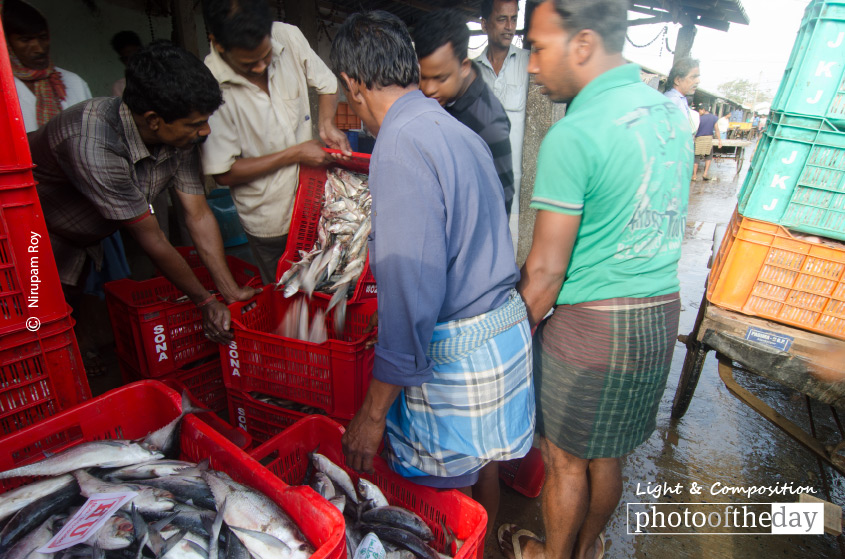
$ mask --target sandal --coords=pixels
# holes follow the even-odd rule
[[[601,549],[599,553],[595,559],[604,559],[606,552],[606,536],[603,530],[599,535],[599,541],[601,545]]]
[[[498,544],[503,555],[508,556],[508,551],[512,551],[515,559],[523,559],[522,556],[521,546],[519,542],[519,537],[528,537],[542,543],[542,539],[532,532],[526,529],[520,529],[514,524],[502,524],[499,528],[497,534]],[[509,550],[504,545],[507,540],[506,535],[509,531],[511,535],[509,540],[513,549]]]

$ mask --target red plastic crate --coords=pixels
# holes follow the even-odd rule
[[[244,430],[233,426],[213,412],[201,412],[194,414],[221,435],[242,450],[248,450],[252,445],[252,437]],[[187,392],[189,398],[194,406],[203,407],[203,405],[191,392],[184,384],[177,380],[171,379],[159,381],[179,393]],[[224,406],[225,404],[225,391],[224,393]]]
[[[416,513],[424,519],[435,534],[434,546],[438,551],[445,552],[457,559],[483,558],[487,516],[482,506],[457,490],[439,490],[415,484],[390,470],[386,462],[378,456],[374,458],[374,475],[360,474],[347,467],[341,446],[343,427],[330,419],[322,416],[309,416],[251,452],[252,457],[259,461],[271,472],[288,484],[294,485],[303,483],[309,461],[309,455],[319,444],[319,452],[346,470],[356,484],[359,477],[363,477],[378,485],[392,505],[402,506]],[[465,541],[460,550],[445,549],[445,536],[442,525],[450,529],[458,539]]]
[[[63,317],[68,312],[40,203],[31,171],[27,169],[22,171],[6,172],[0,170],[0,333],[18,331],[34,321],[44,322]]]
[[[253,286],[260,286],[260,273],[257,267],[239,258],[229,255],[225,255],[226,262],[231,271],[239,270],[248,277],[252,278],[247,283]],[[198,250],[192,246],[178,246],[174,249],[183,257],[190,268],[195,269],[205,267],[199,256]],[[154,277],[162,277],[161,271],[156,268],[154,272]]]
[[[298,421],[304,418],[306,414],[282,408],[254,399],[249,393],[236,390],[227,390],[229,420],[250,436],[258,444],[263,443],[277,435]]]
[[[329,340],[318,344],[287,338],[273,334],[292,302],[305,296],[301,294],[286,300],[281,291],[268,287],[249,302],[230,304],[234,340],[227,346],[220,346],[220,350],[224,381],[228,390],[254,391],[326,410],[330,415],[350,420],[359,409],[367,390],[374,360],[374,349],[363,349],[370,334],[364,333],[377,306],[375,298],[349,304],[346,311],[346,328],[339,337],[334,330],[334,309],[325,316]],[[328,301],[324,299],[314,299],[309,302],[311,314],[317,309],[327,309]]]
[[[199,405],[218,413],[223,412],[227,409],[226,398],[226,390],[223,381],[221,368],[219,359],[210,358],[211,360],[193,364],[158,377],[161,382],[175,382],[185,387],[191,395],[195,397]],[[140,372],[123,359],[119,359],[121,374],[124,384],[144,380]]]
[[[276,276],[277,280],[291,267],[292,263],[300,260],[299,251],[311,252],[317,239],[317,228],[322,208],[328,167],[313,167],[300,165],[299,181],[286,249],[278,264]],[[357,302],[363,299],[377,298],[376,282],[369,265],[369,257],[367,257],[364,268],[358,280],[352,297],[349,298],[349,302]],[[335,165],[360,173],[369,174],[370,154],[355,153],[349,161],[338,161]],[[314,291],[314,297],[330,300],[332,295]],[[329,152],[340,153],[335,150],[325,150]]]
[[[358,117],[346,102],[339,102],[338,105],[334,121],[338,129],[342,130],[357,129],[361,127],[361,121]]]
[[[181,410],[181,398],[176,392],[157,381],[142,381],[109,392],[95,399],[0,440],[0,471],[42,459],[45,451],[58,452],[81,442],[102,439],[134,439],[143,437],[177,417]],[[303,533],[317,550],[311,559],[338,559],[345,543],[343,518],[338,511],[308,488],[290,487],[269,473],[250,457],[190,413],[183,421],[181,429],[181,459],[196,461],[209,458],[211,468],[225,472],[235,480],[264,493],[296,521]],[[0,493],[27,482],[32,478],[16,478],[0,481]]]
[[[217,344],[205,338],[202,325],[202,312],[189,300],[175,302],[185,295],[163,276],[144,281],[125,279],[110,282],[105,285],[106,299],[115,339],[117,355],[126,361],[145,378],[156,378],[184,367],[198,360],[217,354]],[[230,256],[229,265],[235,280],[242,286],[260,276],[256,267]],[[194,273],[205,288],[211,290],[215,289],[210,272],[204,268],[194,268]]]
[[[0,336],[0,437],[40,422],[51,416],[91,398],[90,390],[73,329],[74,321],[69,315],[67,305],[64,318],[43,323],[38,331],[32,332],[25,329]]]
[[[499,478],[507,485],[522,494],[530,498],[536,498],[541,492],[545,479],[545,470],[541,452],[536,448],[532,448],[524,458],[507,461],[499,463]]]

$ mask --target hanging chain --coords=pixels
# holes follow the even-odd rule
[[[151,41],[155,41],[155,32],[152,17],[152,0],[145,0],[145,8],[151,37]]]
[[[667,32],[665,39],[665,42],[666,50],[670,53],[674,55],[675,52],[676,51],[669,46],[668,34]],[[676,42],[676,48],[677,46],[677,40]]]
[[[645,48],[651,45],[661,37],[661,35],[664,35],[668,27],[669,26],[665,26],[662,30],[660,30],[656,36],[652,40],[645,44],[639,45],[633,42],[628,34],[626,34],[626,38],[630,44],[636,48]]]

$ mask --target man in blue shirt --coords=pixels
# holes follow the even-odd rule
[[[435,100],[426,98],[418,88],[419,72],[414,48],[403,22],[385,11],[351,15],[337,33],[332,45],[331,64],[345,89],[349,104],[377,139],[370,164],[370,188],[372,196],[372,230],[369,242],[370,263],[378,286],[378,334],[372,380],[361,409],[350,424],[342,441],[349,466],[360,471],[372,471],[372,459],[384,435],[391,468],[416,482],[434,487],[473,488],[473,495],[487,510],[490,523],[495,519],[498,499],[497,461],[523,457],[531,447],[534,425],[531,343],[525,306],[514,288],[519,278],[506,219],[502,188],[489,151],[482,139],[447,113]]]

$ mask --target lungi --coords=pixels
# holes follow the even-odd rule
[[[713,135],[701,136],[695,137],[694,144],[694,154],[697,158],[701,157],[707,159],[712,159],[713,143]]]
[[[386,426],[388,461],[394,471],[419,483],[439,487],[459,487],[472,484],[480,470],[489,462],[523,457],[531,448],[535,424],[535,407],[532,374],[531,336],[525,305],[514,289],[508,301],[497,309],[475,317],[436,324],[427,355],[434,363],[432,380],[419,386],[405,387],[388,412]],[[459,478],[459,483],[451,485],[445,480],[436,478]]]
[[[540,326],[534,346],[535,386],[537,394],[537,431],[556,446],[583,459],[619,457],[633,450],[648,438],[655,429],[658,407],[666,385],[678,329],[680,302],[678,293],[650,298],[620,298],[556,307],[553,315]]]

